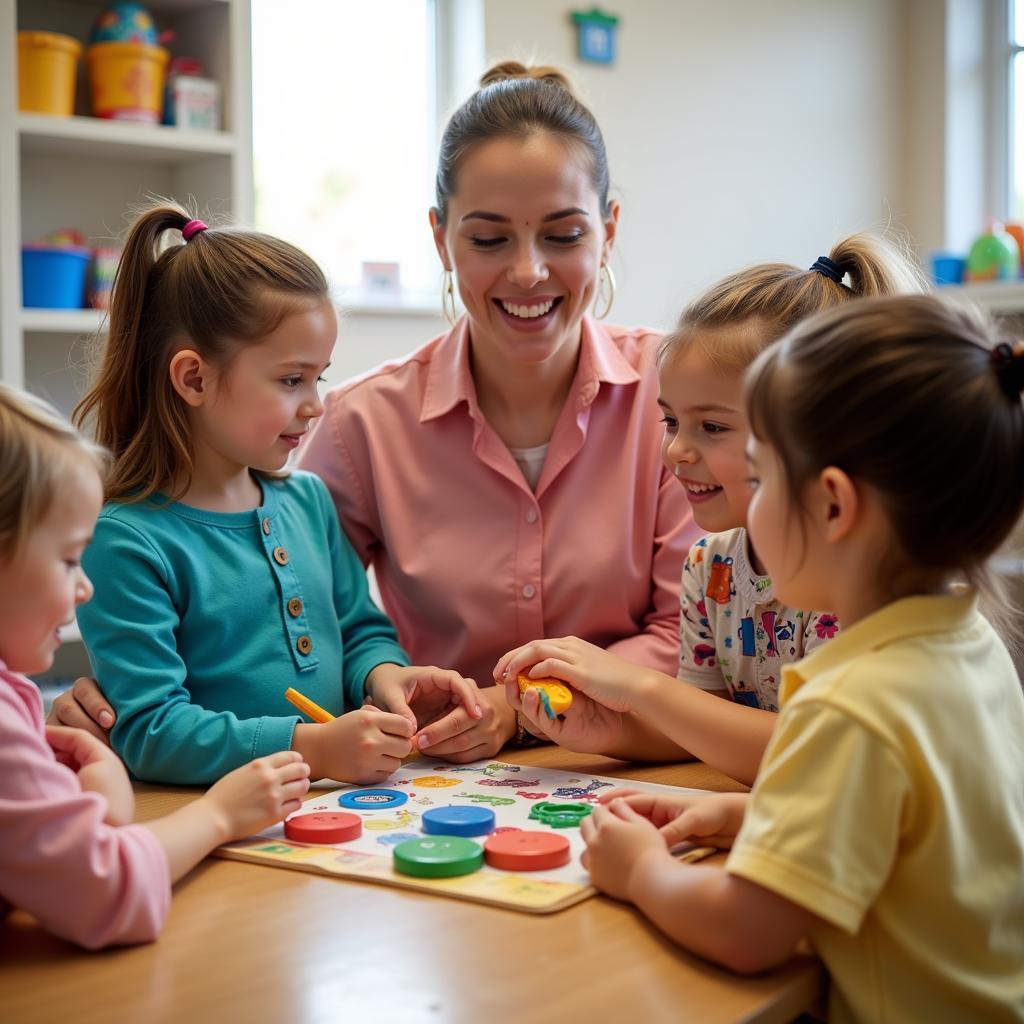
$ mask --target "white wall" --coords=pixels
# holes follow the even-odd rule
[[[904,189],[904,125],[909,113],[901,98],[905,68],[906,0],[860,0],[853,4],[815,0],[619,0],[608,8],[620,16],[617,62],[611,67],[580,64],[575,55],[575,33],[567,6],[544,0],[485,0],[485,46],[489,62],[512,57],[568,69],[602,127],[608,148],[614,193],[623,203],[615,268],[620,290],[611,319],[632,324],[671,325],[683,304],[705,285],[744,264],[777,258],[807,266],[845,232],[900,222],[912,190]],[[445,325],[439,320],[352,315],[343,326],[331,380],[341,379],[426,339]]]

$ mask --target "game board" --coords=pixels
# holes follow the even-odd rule
[[[584,847],[578,827],[556,830],[570,840],[571,859],[564,867],[534,872],[507,872],[485,866],[470,874],[449,878],[421,878],[399,874],[392,869],[393,846],[409,838],[422,838],[420,823],[422,813],[432,807],[479,805],[494,809],[497,829],[545,830],[549,827],[529,818],[530,808],[539,801],[596,803],[599,792],[622,785],[653,792],[699,792],[674,787],[511,764],[494,760],[458,765],[424,759],[407,763],[379,787],[405,792],[409,798],[402,806],[386,810],[358,810],[363,822],[363,834],[355,840],[339,845],[305,845],[287,840],[282,823],[248,839],[221,846],[214,854],[225,858],[404,887],[536,913],[553,912],[580,902],[596,892],[579,860]],[[332,791],[324,790],[308,800],[296,815],[339,810],[339,796],[368,787],[344,786]],[[693,860],[714,851],[701,848],[684,852],[683,856]]]

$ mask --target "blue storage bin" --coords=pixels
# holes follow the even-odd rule
[[[85,302],[87,271],[90,258],[90,250],[82,247],[65,246],[22,245],[22,264],[23,308],[84,308]]]

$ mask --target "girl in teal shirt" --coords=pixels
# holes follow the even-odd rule
[[[76,412],[78,423],[93,422],[97,439],[115,455],[104,507],[82,563],[96,583],[95,597],[78,615],[96,679],[118,713],[110,740],[137,778],[181,784],[207,783],[255,757],[290,748],[302,753],[313,775],[366,784],[385,779],[413,749],[417,730],[459,703],[479,718],[475,684],[452,671],[410,666],[391,623],[370,601],[363,567],[339,527],[332,501],[317,476],[284,470],[289,455],[323,409],[317,386],[333,350],[338,326],[322,272],[305,254],[280,240],[250,232],[210,229],[178,207],[163,204],[142,215],[130,232],[116,279],[106,347],[98,378]],[[292,686],[337,717],[327,724],[305,724],[284,700]],[[167,231],[181,232],[182,243],[159,249]]]

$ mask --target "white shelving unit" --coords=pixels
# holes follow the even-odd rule
[[[973,282],[962,286],[943,287],[939,288],[939,293],[970,300],[998,315],[1024,315],[1024,278],[1014,281]]]
[[[172,53],[197,57],[221,86],[222,130],[207,132],[96,119],[90,116],[83,55],[79,68],[75,117],[62,118],[17,111],[17,30],[30,29],[62,32],[86,43],[94,19],[108,4],[102,0],[0,0],[0,379],[44,395],[68,413],[77,400],[86,381],[86,353],[81,341],[101,332],[106,314],[96,310],[22,309],[21,300],[20,246],[57,229],[78,228],[95,247],[116,244],[130,221],[133,209],[155,195],[196,202],[201,212],[215,218],[251,222],[253,209],[251,105],[251,24],[249,0],[148,0],[147,5],[161,30],[173,30]]]

